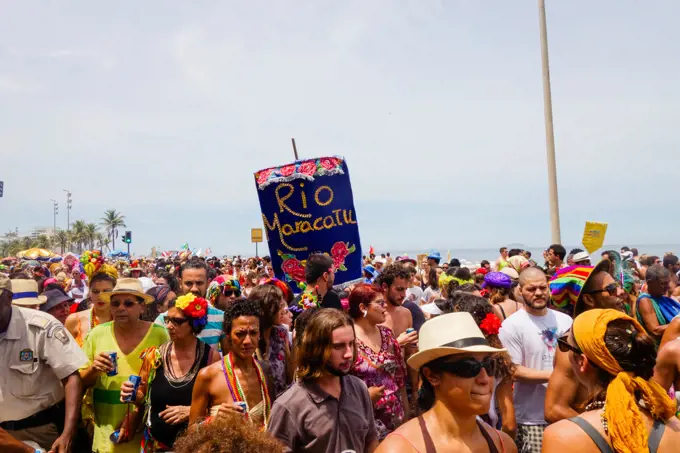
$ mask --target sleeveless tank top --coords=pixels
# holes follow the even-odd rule
[[[154,439],[168,446],[172,446],[180,432],[187,428],[187,423],[183,423],[175,425],[166,424],[159,415],[168,406],[191,406],[193,388],[198,372],[192,379],[180,384],[169,382],[166,376],[165,363],[163,362],[158,368],[154,379],[150,387],[151,392],[150,397],[151,402],[150,419],[151,425],[150,430]],[[198,368],[199,370],[207,366],[210,355],[210,346],[201,341],[198,341],[199,348],[198,357],[202,354]]]

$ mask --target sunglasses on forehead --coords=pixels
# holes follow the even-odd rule
[[[437,370],[453,374],[462,378],[472,378],[476,377],[481,373],[482,369],[486,370],[488,376],[494,376],[497,368],[497,360],[493,357],[488,357],[483,360],[479,361],[473,358],[466,358],[454,361],[439,362],[434,368]]]

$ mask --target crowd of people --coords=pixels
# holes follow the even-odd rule
[[[501,248],[499,258],[470,268],[433,252],[420,262],[409,256],[364,256],[363,280],[338,290],[332,257],[313,253],[305,262],[305,285],[294,287],[276,278],[270,259],[179,257],[130,261],[109,261],[88,251],[84,259],[38,267],[19,262],[0,275],[0,356],[7,365],[0,369],[0,452],[189,453],[227,452],[384,453],[486,452],[559,453],[565,451],[633,453],[678,451],[680,424],[676,414],[680,397],[680,293],[680,263],[676,255],[648,256],[629,248],[604,251],[597,260],[584,251],[553,244],[546,249],[542,266],[525,250]]]

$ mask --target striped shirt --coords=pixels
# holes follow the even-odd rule
[[[219,342],[224,336],[223,332],[224,312],[208,304],[208,317],[206,327],[196,336],[210,346],[216,346],[219,350]],[[168,314],[166,312],[159,315],[155,320],[155,324],[165,327],[164,317]]]

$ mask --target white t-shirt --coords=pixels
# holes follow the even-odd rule
[[[557,347],[557,339],[565,334],[570,328],[573,320],[567,315],[557,311],[549,309],[545,316],[535,316],[522,309],[506,319],[502,324],[499,334],[500,340],[509,353],[514,363],[535,370],[553,370],[555,352]],[[544,416],[544,406],[547,383],[535,384],[517,381],[514,388],[514,402],[516,419],[518,424],[531,425],[539,425],[546,424]]]
[[[431,301],[432,296],[435,296],[435,298],[441,298],[441,291],[432,289],[432,287],[428,286],[423,293],[421,297],[424,302],[421,303],[430,303]]]
[[[406,296],[405,301],[410,301],[415,303],[420,306],[420,300],[423,295],[423,289],[417,286],[413,286],[415,287],[409,288],[406,291]]]

